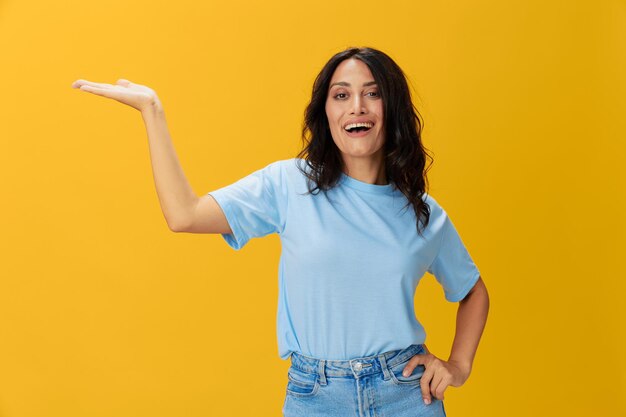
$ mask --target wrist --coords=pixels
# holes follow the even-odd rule
[[[155,98],[155,99],[150,102],[144,106],[141,110],[141,112],[142,116],[146,117],[155,116],[163,113],[164,111],[161,104],[159,100]]]
[[[467,361],[459,360],[453,358],[449,359],[448,358],[448,363],[452,364],[462,371],[462,372],[466,379],[468,378],[471,372],[472,366],[471,362]]]

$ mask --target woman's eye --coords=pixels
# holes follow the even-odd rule
[[[347,95],[346,93],[338,93],[334,95],[335,100],[336,99],[344,99],[348,96]],[[369,92],[365,94],[371,97],[379,97],[378,92]]]

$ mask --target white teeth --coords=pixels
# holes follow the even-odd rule
[[[346,125],[344,129],[347,130],[358,127],[364,127],[369,128],[373,127],[373,123],[367,122],[363,122],[365,123],[354,123]]]

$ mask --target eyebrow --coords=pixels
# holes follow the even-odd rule
[[[339,81],[341,82],[336,82],[330,85],[329,88],[329,89],[336,85],[344,86],[349,87],[352,85],[348,83],[343,81]],[[372,85],[376,85],[376,81],[370,81],[365,83],[364,82],[363,87],[364,87]]]

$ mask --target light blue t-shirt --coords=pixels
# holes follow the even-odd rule
[[[479,278],[480,274],[449,217],[431,195],[423,194],[431,210],[430,221],[421,238],[416,231],[416,218],[412,206],[405,207],[406,197],[391,184],[383,185],[369,184],[343,174],[338,185],[327,192],[307,195],[307,178],[298,170],[297,163],[306,168],[305,160],[293,158],[274,162],[225,187],[209,192],[221,207],[233,233],[221,235],[232,248],[239,250],[252,238],[275,233],[279,235],[282,247],[279,265],[279,294],[277,314],[277,336],[280,359],[288,359],[292,351],[320,359],[343,360],[368,356],[425,342],[425,330],[415,317],[414,296],[419,280],[428,270],[443,287],[445,298],[452,303],[463,299]]]

